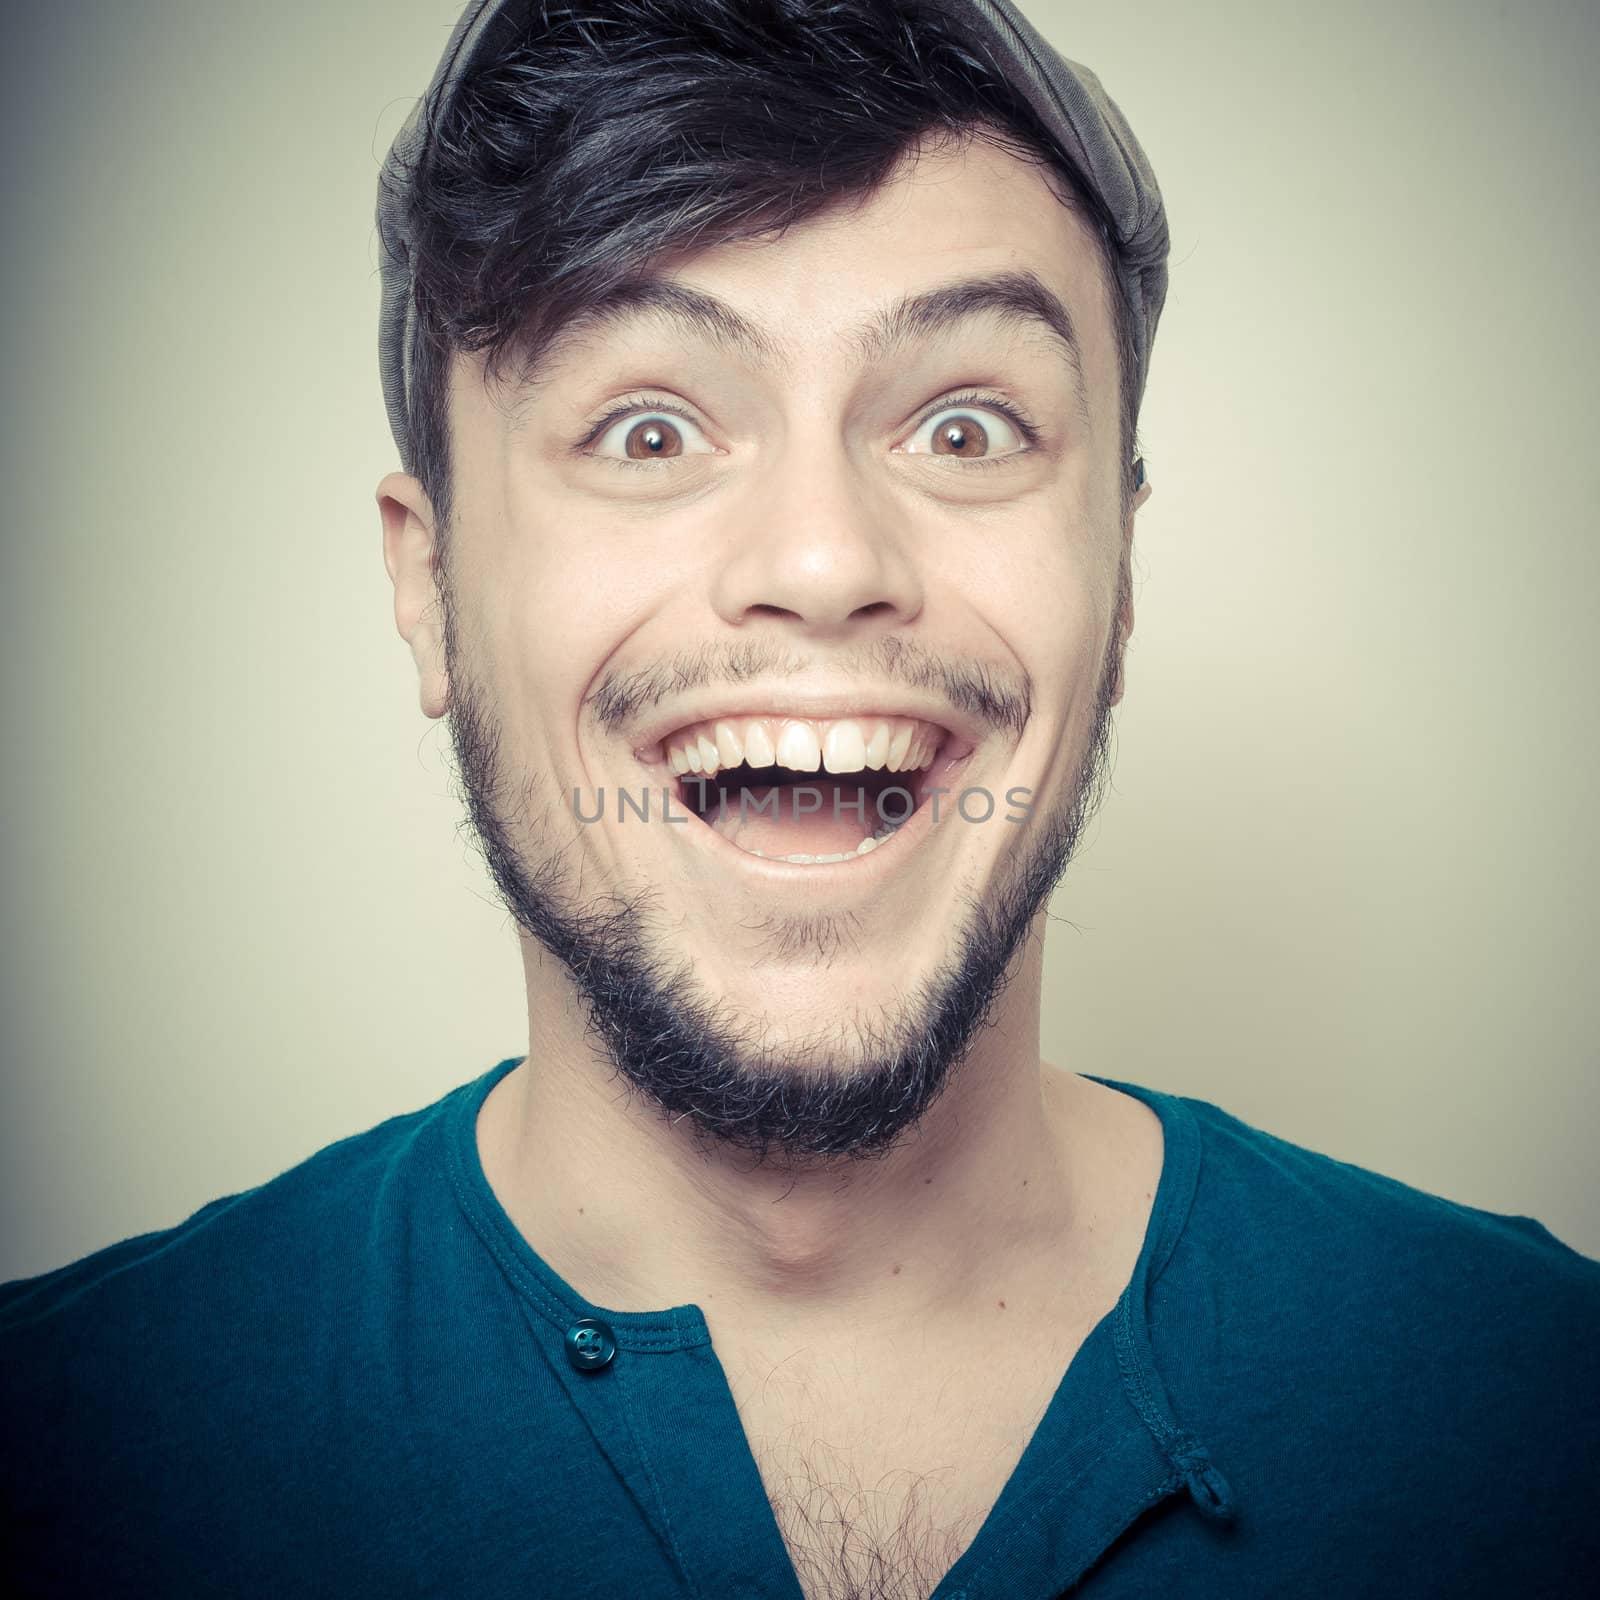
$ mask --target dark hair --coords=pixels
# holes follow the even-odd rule
[[[446,381],[453,352],[483,353],[493,374],[514,357],[528,362],[583,307],[642,271],[658,255],[782,230],[842,198],[869,195],[919,140],[934,136],[990,138],[1019,157],[1048,165],[1097,249],[1118,354],[1122,495],[1126,507],[1137,419],[1136,360],[1131,318],[1115,269],[1120,240],[1106,207],[1028,105],[947,16],[921,0],[534,0],[491,59],[462,79],[446,108],[424,107],[429,132],[407,194],[415,307],[408,457],[433,502],[443,540],[452,508]]]

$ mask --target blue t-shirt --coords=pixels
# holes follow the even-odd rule
[[[626,1315],[589,1303],[522,1239],[485,1180],[473,1134],[478,1108],[515,1057],[429,1106],[332,1145],[272,1181],[50,1273],[0,1286],[0,1381],[7,1592],[32,1595],[462,1597],[478,1600],[801,1599],[801,1591],[701,1311],[694,1304]],[[1044,1600],[1071,1590],[1100,1600],[1593,1595],[1600,1591],[1600,1264],[1562,1245],[1534,1220],[1467,1208],[1275,1138],[1202,1101],[1097,1078],[1151,1105],[1165,1128],[1165,1163],[1134,1277],[1073,1359],[994,1508],[935,1592],[937,1600]],[[997,1346],[995,1364],[1031,1358]]]

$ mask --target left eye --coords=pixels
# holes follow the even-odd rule
[[[929,454],[965,459],[1011,454],[1025,448],[1025,442],[1017,426],[997,412],[986,408],[955,406],[945,408],[927,419],[901,448],[908,453]]]
[[[659,412],[633,412],[609,427],[596,439],[593,449],[595,454],[611,459],[643,461],[700,453],[715,453],[715,449],[687,418],[667,416]],[[688,448],[698,439],[705,448],[699,450]]]

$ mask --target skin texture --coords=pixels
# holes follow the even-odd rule
[[[1010,1400],[1019,1427],[1035,1421],[1078,1341],[1132,1272],[1161,1162],[1159,1124],[1132,1100],[1038,1059],[1043,913],[1026,900],[1055,879],[1092,795],[1133,618],[1125,589],[1139,492],[1124,502],[1111,322],[1095,253],[1043,173],[981,140],[926,147],[878,192],[774,237],[720,246],[662,264],[663,277],[719,296],[769,337],[773,366],[652,317],[592,330],[521,388],[458,355],[450,391],[456,494],[447,573],[429,499],[415,478],[393,473],[378,488],[397,625],[414,653],[425,714],[453,713],[458,753],[500,885],[548,942],[522,929],[530,1057],[488,1097],[477,1130],[487,1176],[515,1224],[588,1299],[621,1312],[701,1304],[748,1423],[763,1415],[759,1375],[796,1350],[840,1351],[847,1330],[941,1330],[925,1376],[972,1369],[997,1314],[1058,1330]],[[842,868],[810,869],[736,860],[677,826],[576,822],[569,795],[662,782],[635,753],[650,730],[690,721],[713,702],[828,711],[916,708],[971,740],[959,784],[1032,791],[1031,823],[935,826]],[[897,299],[965,276],[1031,271],[1068,306],[1084,353],[1085,405],[1056,349],[1034,329],[980,317],[864,363],[846,331]],[[934,401],[975,388],[1013,400],[1040,430],[1036,446],[992,467],[930,453]],[[581,451],[597,418],[635,394],[678,405],[681,454],[627,469]],[[803,1096],[754,1148],[718,1118],[772,1099],[691,1093],[707,1063],[772,1084],[830,1075],[843,1100]],[[620,1016],[645,993],[645,1015],[683,1028],[676,1088],[689,1098],[664,1117],[623,1028],[594,1027],[596,987]],[[849,1380],[806,1392],[805,1407],[838,1412],[895,1382],[852,1344]],[[884,1099],[850,1104],[850,1082],[908,1069],[915,1107],[881,1140]],[[931,1021],[982,930],[988,958],[943,1033]],[[1015,1456],[1003,1442],[968,1511],[986,1509]],[[951,691],[981,680],[996,692],[985,713],[957,707]],[[965,403],[1000,455],[1011,452],[1005,421]],[[646,405],[587,447],[619,453]],[[985,1405],[1009,1416],[990,1376]]]

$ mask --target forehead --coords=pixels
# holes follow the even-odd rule
[[[706,346],[774,380],[790,382],[817,369],[868,371],[924,344],[957,342],[964,349],[1024,345],[1058,365],[1082,413],[1110,404],[1115,378],[1107,278],[1091,223],[1066,202],[1055,176],[980,137],[913,150],[878,190],[834,204],[788,229],[706,248],[661,254],[649,270],[584,306],[543,341],[510,379],[515,412],[523,414],[545,393],[583,384],[605,355]]]

